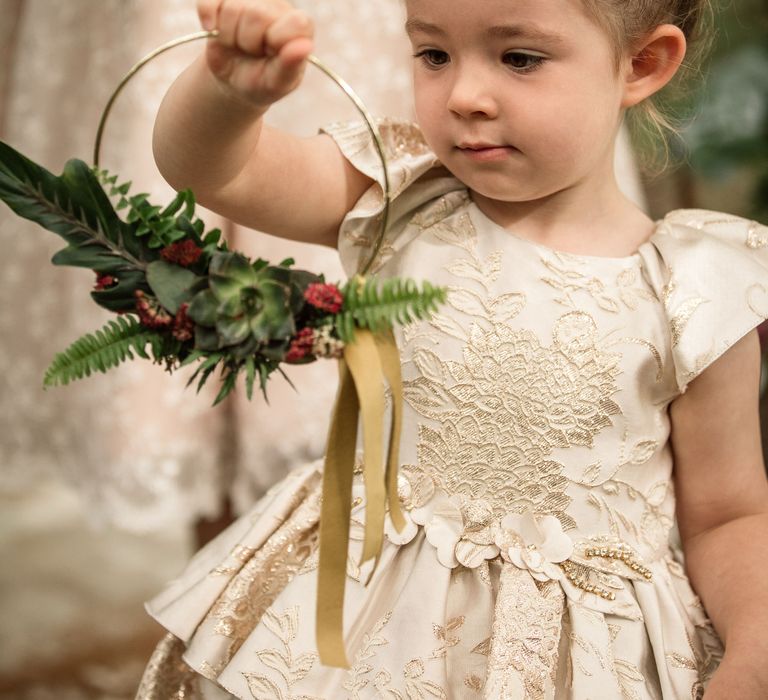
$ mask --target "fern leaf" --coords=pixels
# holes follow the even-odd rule
[[[80,338],[62,353],[57,354],[44,376],[44,387],[67,384],[74,380],[85,377],[96,371],[105,372],[129,359],[133,359],[132,351],[143,357],[148,357],[144,349],[147,343],[152,341],[155,334],[145,328],[133,317],[119,316],[115,320],[111,320],[101,329]]]
[[[423,319],[436,310],[439,304],[444,302],[446,297],[446,288],[436,287],[425,281],[421,290],[413,280],[388,279],[381,282],[375,279],[366,279],[361,286],[359,278],[349,281],[344,290],[344,306],[342,312],[336,317],[336,329],[339,336],[344,342],[349,342],[353,339],[355,327],[367,328],[373,331],[380,331],[397,323],[403,324],[411,322],[414,318]]]

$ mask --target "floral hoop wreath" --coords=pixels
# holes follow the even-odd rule
[[[0,197],[17,215],[35,222],[63,238],[68,245],[53,256],[53,264],[91,268],[97,275],[92,300],[119,315],[101,329],[79,339],[55,357],[44,378],[44,387],[59,385],[113,368],[136,355],[162,364],[168,372],[198,362],[187,386],[197,379],[197,392],[218,367],[222,384],[214,406],[233,390],[239,373],[244,373],[247,396],[251,399],[256,378],[266,398],[266,381],[275,370],[286,377],[281,364],[305,364],[323,356],[339,360],[340,383],[327,439],[320,524],[317,614],[317,645],[322,664],[349,668],[343,637],[343,607],[358,419],[362,417],[366,510],[365,537],[361,565],[373,558],[375,570],[382,547],[386,511],[399,533],[407,526],[396,490],[403,401],[399,354],[391,326],[427,317],[445,300],[446,288],[396,278],[380,281],[365,276],[378,253],[387,227],[391,195],[385,152],[380,135],[366,107],[349,85],[313,55],[306,59],[338,84],[360,112],[372,135],[383,169],[385,202],[380,233],[360,273],[342,285],[327,284],[323,276],[294,268],[290,258],[276,265],[229,250],[218,229],[204,232],[204,223],[196,216],[193,192],[185,189],[165,208],[148,203],[148,194],[129,195],[130,186],[99,167],[100,148],[106,122],[115,100],[132,77],[153,58],[181,44],[217,36],[216,30],[195,33],[169,42],[147,55],[128,72],[107,102],[98,127],[92,167],[77,158],[68,161],[61,176],[56,176],[0,141]],[[389,437],[383,435],[385,382],[390,388],[392,401]],[[127,209],[125,220],[116,212]]]

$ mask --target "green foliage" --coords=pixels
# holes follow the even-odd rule
[[[195,349],[180,365],[185,366],[193,362],[202,360],[187,382],[187,388],[197,380],[197,392],[199,392],[218,367],[221,371],[222,383],[219,392],[214,402],[214,406],[224,400],[235,388],[237,379],[241,371],[245,371],[246,392],[248,400],[252,399],[255,381],[258,376],[261,391],[268,404],[266,386],[269,377],[274,370],[282,371],[279,367],[279,362],[252,353],[242,360],[234,360],[227,352],[217,352],[207,353]]]
[[[344,342],[350,342],[354,337],[354,327],[368,328],[373,331],[379,331],[398,323],[403,324],[429,316],[446,297],[446,288],[436,287],[425,281],[421,291],[413,280],[367,278],[361,283],[360,278],[356,277],[349,281],[342,290],[344,301],[342,311],[335,317],[335,328],[338,335]]]
[[[126,222],[134,225],[135,235],[143,240],[150,249],[159,249],[185,238],[191,239],[204,250],[205,261],[217,250],[227,250],[226,243],[220,242],[221,234],[220,229],[214,229],[204,235],[204,222],[195,215],[195,200],[193,192],[188,189],[180,191],[172,202],[164,208],[152,204],[148,201],[149,193],[140,193],[129,197],[129,192],[132,182],[117,184],[117,175],[112,175],[106,170],[95,170],[96,175],[110,196],[117,199],[116,210],[127,209]]]
[[[74,380],[89,376],[96,371],[103,373],[129,359],[133,359],[132,351],[144,359],[150,359],[145,349],[148,343],[157,344],[156,334],[141,326],[135,318],[130,316],[119,316],[115,320],[111,320],[101,329],[92,334],[87,334],[76,341],[62,353],[57,354],[44,376],[44,386],[65,385]],[[152,350],[160,349],[156,344]]]
[[[56,176],[0,141],[0,198],[18,215],[34,222],[63,238],[69,245],[52,257],[53,264],[83,267],[136,282],[141,278],[130,273],[143,272],[148,262],[157,256],[134,235],[134,228],[120,219],[91,169],[82,161],[74,159],[67,162],[61,176]],[[133,309],[131,294],[124,286],[108,295],[93,296],[97,303],[113,311],[128,311]]]
[[[153,292],[163,307],[175,315],[183,302],[189,302],[195,293],[207,285],[206,279],[195,274],[191,271],[180,266],[161,260],[155,260],[147,266],[147,281]]]

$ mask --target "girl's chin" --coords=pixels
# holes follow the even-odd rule
[[[520,204],[544,199],[554,193],[552,190],[546,189],[539,190],[528,188],[523,189],[519,187],[519,182],[511,181],[506,188],[497,186],[490,188],[481,184],[475,183],[479,186],[473,187],[465,182],[474,200],[483,199],[501,205],[507,204],[512,205]]]

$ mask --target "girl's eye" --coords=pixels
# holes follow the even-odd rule
[[[426,49],[414,54],[414,58],[421,58],[424,64],[431,69],[435,69],[446,65],[448,61],[448,54],[440,50]]]
[[[512,51],[504,55],[504,60],[509,66],[518,72],[530,72],[540,67],[547,58],[539,55],[520,52],[518,51]]]
[[[546,60],[545,56],[517,51],[512,51],[505,54],[503,58],[504,62],[517,72],[522,73],[530,72],[540,67]],[[434,70],[445,66],[450,61],[448,54],[444,51],[433,49],[426,49],[414,54],[414,58],[421,58],[423,63],[429,68]]]

